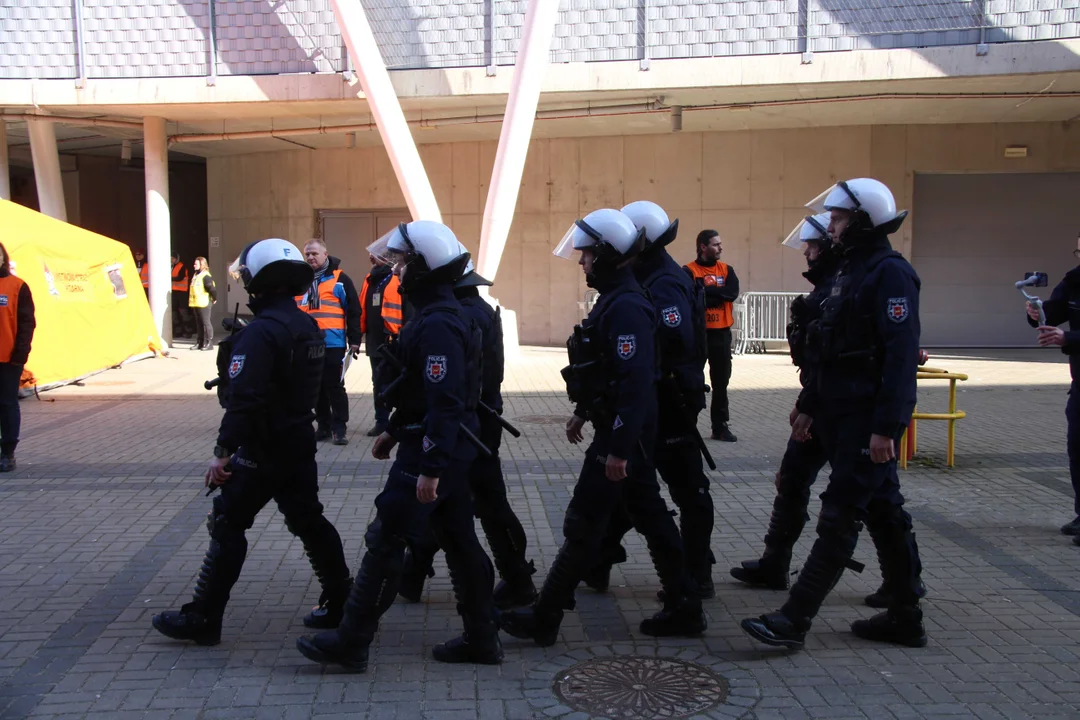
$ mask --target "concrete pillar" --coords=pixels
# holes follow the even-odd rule
[[[149,302],[155,325],[165,345],[172,347],[171,290],[171,235],[168,180],[168,146],[165,118],[147,116],[144,120],[144,148],[147,234],[147,261],[149,265]]]
[[[49,120],[27,119],[40,212],[51,217],[66,222],[67,216],[57,144],[54,124]]]
[[[543,76],[549,62],[551,40],[557,22],[560,3],[553,0],[530,0],[527,10],[516,62],[512,84],[506,109],[483,218],[477,272],[490,280],[495,280],[513,218],[535,117]]]
[[[10,176],[6,122],[0,120],[0,199],[7,200],[11,200],[10,181]]]
[[[331,4],[374,119],[411,213],[413,220],[428,220],[441,222],[441,216],[434,194],[380,53],[365,12],[360,0],[331,0]]]

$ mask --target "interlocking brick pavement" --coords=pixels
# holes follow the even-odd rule
[[[301,548],[272,508],[262,513],[249,534],[249,556],[227,612],[222,645],[207,649],[170,641],[150,629],[150,615],[187,601],[206,543],[201,477],[221,410],[200,384],[214,373],[212,356],[178,349],[172,357],[136,363],[24,401],[19,471],[0,477],[0,718],[499,718],[586,717],[560,705],[551,688],[556,673],[583,658],[617,655],[657,655],[688,658],[724,674],[739,692],[709,713],[711,717],[796,718],[1080,718],[1080,550],[1056,532],[1072,510],[1063,439],[1068,369],[1061,354],[1041,351],[976,352],[934,356],[929,364],[969,373],[958,398],[969,417],[959,424],[956,468],[944,468],[944,425],[922,423],[919,454],[902,478],[923,555],[929,647],[917,650],[871,645],[850,635],[849,622],[873,613],[860,602],[879,582],[871,545],[864,541],[855,553],[869,570],[845,574],[823,608],[803,653],[790,654],[754,645],[738,628],[738,619],[778,607],[783,595],[736,586],[727,568],[760,552],[797,379],[783,355],[736,357],[730,398],[737,444],[709,443],[721,469],[712,474],[717,519],[714,537],[718,598],[705,604],[711,625],[704,638],[656,641],[637,632],[638,621],[656,609],[656,581],[642,538],[628,535],[629,561],[615,568],[611,595],[578,590],[578,611],[567,614],[557,646],[545,649],[505,637],[506,661],[499,667],[445,666],[430,660],[430,648],[460,629],[441,555],[421,605],[395,604],[384,618],[367,675],[352,675],[310,664],[294,650],[302,618],[320,592]],[[557,374],[565,359],[558,349],[529,348],[507,368],[507,415],[525,435],[504,440],[503,459],[511,503],[522,519],[541,579],[559,546],[563,511],[580,464],[580,450],[564,442],[559,421],[569,410]],[[319,446],[322,499],[355,568],[387,464],[370,458],[371,401],[366,362],[350,371],[351,441],[346,447]],[[945,408],[945,383],[922,386],[921,409]],[[813,540],[812,524],[796,548],[796,562],[805,557]]]

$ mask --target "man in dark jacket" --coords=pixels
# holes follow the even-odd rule
[[[1039,325],[1039,315],[1036,307],[1030,302],[1027,309],[1029,324],[1039,329],[1038,343],[1044,347],[1060,347],[1062,352],[1069,356],[1071,383],[1066,406],[1067,430],[1067,447],[1071,478],[1074,494],[1074,519],[1061,527],[1061,533],[1072,536],[1075,544],[1080,545],[1080,395],[1077,391],[1080,386],[1080,265],[1067,273],[1063,279],[1054,289],[1049,300],[1043,303],[1046,325]],[[1080,257],[1080,237],[1078,239],[1074,257]],[[1069,322],[1069,330],[1065,331],[1057,326]]]
[[[6,249],[0,243],[0,472],[9,472],[17,469],[14,453],[19,440],[21,420],[18,395],[22,373],[29,354],[36,324],[34,304],[30,288],[24,281],[12,274]]]
[[[376,437],[385,430],[389,422],[389,411],[385,404],[378,399],[381,389],[375,382],[378,377],[379,349],[391,336],[382,318],[382,303],[386,286],[392,277],[392,267],[381,259],[369,254],[372,267],[362,286],[360,297],[362,303],[361,314],[361,331],[364,337],[365,349],[371,367],[373,388],[375,425],[366,434],[370,437]]]
[[[326,347],[325,362],[316,414],[318,428],[316,440],[325,440],[333,436],[333,445],[347,445],[346,428],[349,417],[348,400],[344,384],[343,368],[346,352],[358,357],[361,340],[361,304],[354,285],[350,278],[340,270],[340,259],[328,255],[327,247],[321,240],[313,239],[304,246],[304,256],[307,263],[314,270],[315,276],[308,291],[297,297],[298,307],[315,319],[324,336]]]

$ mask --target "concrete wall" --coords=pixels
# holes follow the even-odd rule
[[[725,243],[725,259],[737,269],[744,291],[804,290],[807,286],[800,274],[805,268],[802,257],[779,243],[805,213],[802,205],[838,179],[870,175],[891,186],[901,206],[917,212],[912,203],[915,173],[1080,171],[1080,126],[1059,124],[981,124],[977,125],[871,126],[768,131],[537,140],[530,148],[515,220],[492,294],[517,313],[523,344],[561,344],[580,315],[578,304],[587,289],[576,264],[552,257],[551,250],[574,219],[598,207],[618,207],[637,199],[654,199],[680,220],[680,235],[672,253],[683,262],[693,259],[693,239],[701,228],[718,228]],[[221,237],[221,246],[210,256],[218,276],[248,241],[280,235],[300,244],[313,233],[315,213],[320,209],[378,209],[403,207],[404,201],[382,147],[255,154],[208,160],[208,235]],[[467,246],[475,252],[496,144],[491,142],[420,146],[444,218]],[[1028,158],[1004,159],[1005,145],[1028,145]],[[912,222],[905,223],[897,246],[910,256]],[[360,277],[367,268],[345,269]]]

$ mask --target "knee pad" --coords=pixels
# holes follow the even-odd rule
[[[849,547],[853,552],[859,533],[862,529],[861,514],[856,508],[827,504],[822,506],[817,526],[817,533],[823,540],[827,540],[846,551]]]
[[[566,539],[570,541],[583,541],[589,538],[594,524],[579,514],[571,507],[566,510],[563,526],[563,534]]]
[[[707,486],[691,485],[684,485],[677,487],[669,487],[671,497],[675,504],[686,514],[686,510],[712,511],[714,506]]]

